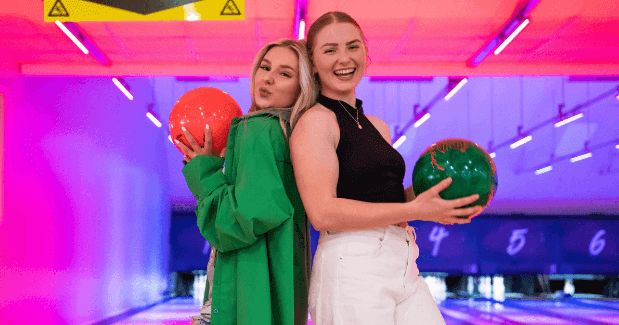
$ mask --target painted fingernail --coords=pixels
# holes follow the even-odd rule
[[[207,123],[206,125],[206,129],[210,129],[210,127]]]
[[[184,131],[187,131],[187,129],[183,126],[180,128]]]

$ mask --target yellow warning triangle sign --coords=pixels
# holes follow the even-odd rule
[[[69,14],[65,7],[60,0],[56,0],[52,8],[48,14],[49,17],[69,17]]]
[[[241,15],[241,13],[237,6],[236,5],[233,0],[228,0],[225,5],[220,14],[221,15]]]

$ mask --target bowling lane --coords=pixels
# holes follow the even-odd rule
[[[193,297],[180,297],[168,301],[147,310],[115,323],[113,324],[134,325],[187,325],[192,321],[191,316],[197,316],[199,311],[199,306],[194,301]]]
[[[475,318],[467,320],[474,324],[512,324],[516,325],[525,324],[539,325],[554,324],[568,325],[587,324],[582,322],[575,322],[550,315],[529,310],[525,310],[504,305],[505,304],[483,300],[452,299],[448,299],[439,307],[444,314],[448,315],[454,311]]]
[[[570,299],[569,302],[576,305],[581,306],[595,306],[608,309],[615,310],[619,311],[619,301],[605,301],[586,299]]]
[[[580,299],[573,299],[562,301],[524,300],[509,300],[501,303],[484,300],[452,299],[446,299],[439,307],[448,325],[547,325],[554,324],[563,325],[588,324],[619,325],[619,311],[612,308],[618,306],[619,302],[608,302]],[[122,320],[112,323],[127,325],[152,325],[156,324],[167,325],[188,325],[191,321],[191,316],[197,315],[199,307],[192,297],[178,297]],[[308,325],[313,325],[308,315]]]
[[[447,325],[462,325],[466,324],[483,325],[489,325],[506,324],[505,319],[503,318],[491,315],[474,315],[466,310],[458,309],[441,305],[439,307],[442,314],[445,320]],[[510,324],[516,324],[515,322]]]
[[[586,306],[580,306],[570,303],[570,299],[566,301],[506,301],[504,304],[525,310],[532,311],[551,316],[558,317],[562,319],[569,320],[579,323],[595,325],[596,324],[619,324],[619,313],[617,310],[609,309],[599,306],[594,305]]]

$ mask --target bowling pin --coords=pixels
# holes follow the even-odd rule
[[[193,299],[195,304],[198,304],[198,299],[197,301],[198,293],[198,276],[196,272],[193,272],[194,276],[193,286],[192,289],[192,293]]]
[[[480,292],[484,298],[489,299],[492,297],[492,291],[491,280],[489,276],[482,276],[480,280]]]
[[[474,286],[474,277],[472,276],[468,276],[467,279],[467,293],[470,298],[473,296],[475,287]]]
[[[492,296],[494,300],[499,301],[501,302],[505,300],[505,289],[504,280],[503,276],[499,275],[495,275],[492,280]]]
[[[444,278],[441,278],[439,284],[439,297],[440,303],[444,302],[446,300],[447,296],[447,288],[446,283]]]
[[[564,287],[564,290],[563,290],[565,294],[568,294],[573,296],[575,292],[575,288],[573,284],[573,279],[566,279]]]

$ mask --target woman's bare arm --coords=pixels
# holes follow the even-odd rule
[[[309,219],[316,230],[331,230],[348,231],[372,228],[414,220],[422,220],[446,223],[469,223],[469,219],[459,219],[455,217],[471,215],[477,212],[477,208],[455,209],[455,205],[462,206],[473,202],[476,198],[466,198],[449,201],[442,200],[434,190],[441,190],[447,187],[450,182],[444,182],[425,192],[416,200],[405,203],[371,203],[341,198],[337,198],[336,191],[339,174],[336,150],[339,136],[339,129],[334,114],[318,104],[306,112],[300,119],[293,132],[290,140],[291,158],[299,191]]]
[[[359,230],[387,225],[405,221],[406,207],[401,204],[393,203],[371,203],[347,199],[337,198],[336,191],[339,174],[339,165],[336,151],[339,129],[334,115],[324,107],[316,106],[306,112],[298,122],[293,132],[290,141],[291,157],[299,191],[310,221],[316,230]]]

